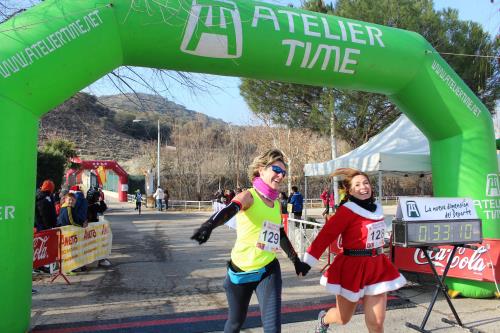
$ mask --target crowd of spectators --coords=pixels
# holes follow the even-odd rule
[[[34,232],[70,225],[86,228],[89,222],[99,222],[99,215],[104,213],[107,208],[104,198],[104,194],[100,188],[96,187],[90,187],[85,196],[79,185],[72,186],[68,189],[61,189],[55,192],[55,183],[51,180],[45,180],[37,191],[35,201],[35,211]],[[101,259],[98,264],[102,267],[107,267],[111,266],[111,262],[107,259]],[[39,270],[49,272],[48,267],[40,267]],[[79,270],[83,271],[87,269],[83,267]]]
[[[216,191],[213,197],[213,201],[218,203],[222,203],[223,204],[228,205],[231,201],[238,193],[242,192],[242,188],[237,188],[236,190],[228,189],[220,189]]]

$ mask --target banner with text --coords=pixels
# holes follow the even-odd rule
[[[62,234],[61,240],[62,262],[62,271],[66,273],[80,267],[93,262],[97,260],[106,258],[110,255],[112,246],[112,233],[108,222],[99,222],[95,223],[89,223],[87,227],[83,228],[74,226],[65,226],[61,228]]]
[[[400,197],[397,209],[396,216],[397,219],[408,221],[435,220],[445,220],[450,219],[454,220],[469,219],[477,219],[477,213],[473,203],[472,199],[468,198],[420,197]]]
[[[447,276],[485,282],[495,282],[495,277],[500,275],[500,265],[497,265],[500,255],[500,241],[492,239],[485,239],[482,244],[475,244],[479,248],[476,250],[459,247],[453,259]],[[422,249],[394,247],[393,261],[399,270],[412,272],[433,274],[429,266]],[[445,267],[450,258],[452,247],[448,246],[441,246],[437,252],[430,250],[428,252],[430,258],[434,263],[437,273],[442,275]]]

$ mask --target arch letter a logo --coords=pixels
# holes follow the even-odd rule
[[[419,217],[421,216],[419,210],[415,201],[408,201],[406,202],[407,216],[410,217]]]
[[[500,196],[500,192],[499,179],[497,174],[489,174],[487,175],[486,184],[486,196]]]
[[[242,51],[242,28],[240,15],[236,3],[226,0],[193,0],[192,6],[180,48],[182,52],[205,57],[220,58],[237,58],[241,57]]]

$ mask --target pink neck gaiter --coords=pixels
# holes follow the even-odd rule
[[[278,197],[279,193],[280,192],[271,188],[259,177],[255,177],[253,181],[253,187],[263,196],[268,199],[272,201],[275,201]]]

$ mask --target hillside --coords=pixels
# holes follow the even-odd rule
[[[137,155],[138,149],[142,144],[151,140],[156,140],[157,134],[157,119],[161,125],[162,142],[169,142],[169,137],[174,124],[185,123],[196,119],[203,118],[209,123],[225,124],[222,120],[211,118],[191,110],[158,96],[143,94],[136,96],[134,94],[116,95],[98,97],[84,93],[79,93],[44,116],[40,121],[39,138],[39,146],[43,146],[46,140],[53,138],[61,138],[75,142],[77,150],[83,159],[114,159],[120,161],[126,161]],[[145,122],[133,123],[133,119],[143,119]]]
[[[127,94],[122,94],[103,96],[98,97],[98,101],[115,112],[130,112],[140,114],[152,112],[166,116],[170,120],[174,119],[178,122],[183,123],[199,118],[203,118],[209,124],[216,124],[225,125],[226,123],[222,120],[210,117],[198,112],[187,109],[185,106],[172,102],[167,99],[157,95],[139,93],[135,94],[131,93],[125,93]]]

